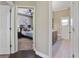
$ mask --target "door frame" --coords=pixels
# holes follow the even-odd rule
[[[71,44],[73,49],[72,52],[72,56],[76,58],[79,58],[79,1],[74,1],[73,3],[72,1],[71,8],[71,17],[73,21],[72,20],[73,23],[73,25],[72,32],[73,30],[72,34],[72,38],[71,36],[72,40]]]
[[[49,1],[49,21],[48,19],[49,27],[49,57],[53,58],[52,57],[52,20],[53,16],[52,11],[52,1]]]
[[[73,33],[74,31],[71,33],[71,53],[70,53],[71,54],[71,57],[75,56],[74,57],[79,57],[78,55],[78,43],[75,43],[75,42],[78,42],[78,39],[75,40],[75,39],[72,38],[74,36],[74,33]],[[77,18],[77,22],[79,18],[78,15],[77,16],[73,17],[74,16],[74,12],[73,11],[75,10],[76,13],[75,15],[78,13],[79,13],[79,11],[78,11],[79,9],[78,9],[79,2],[73,2],[73,1],[71,1],[71,5],[70,5],[70,15],[71,15],[71,17],[74,20]],[[52,20],[49,20],[49,55],[52,58],[52,39],[53,37],[52,37],[52,27],[51,27],[52,23],[53,23]],[[53,12],[52,15],[49,13],[49,16],[52,16],[48,18],[50,19],[52,17],[53,18]],[[49,2],[49,5],[52,5],[51,2]],[[75,34],[76,35],[78,36],[79,33]],[[75,6],[77,10],[75,10]],[[74,26],[75,22],[73,23]],[[49,9],[51,9],[50,6]],[[77,24],[79,24],[78,22]],[[74,27],[73,28],[75,29]],[[75,5],[74,4],[75,3]],[[76,41],[74,42],[74,41]],[[74,6],[73,5],[74,5]],[[74,10],[73,9],[74,9]],[[53,11],[53,10],[52,11]],[[73,29],[72,29],[73,30]],[[77,31],[78,32],[78,31]],[[74,43],[75,43],[75,44]],[[75,48],[76,47],[76,48]]]
[[[17,15],[17,8],[21,7],[24,8],[33,8],[33,49],[35,52],[35,38],[36,40],[35,36],[36,38],[35,30],[36,32],[35,25],[35,7],[33,6],[16,6],[15,9],[16,13],[15,11],[16,15],[15,13],[15,44],[16,42],[15,47],[17,53],[18,49],[18,41],[17,28],[17,19],[16,21]]]

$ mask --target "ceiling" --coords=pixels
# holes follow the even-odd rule
[[[70,1],[53,1],[52,3],[52,7],[53,11],[57,11],[69,8],[70,6]],[[24,4],[30,5],[34,5],[35,3],[33,1],[29,2],[30,1],[26,2],[22,2],[24,1],[20,2],[16,1],[15,4],[18,5],[26,5]],[[5,1],[1,1],[0,4],[3,5],[7,5],[9,4]]]
[[[35,2],[33,1],[14,1],[15,5],[20,6],[26,5],[27,6],[31,6],[35,5]]]
[[[0,5],[7,5],[9,4],[5,1],[0,1]]]
[[[52,7],[53,11],[57,11],[69,8],[70,6],[70,1],[53,1],[52,3]]]

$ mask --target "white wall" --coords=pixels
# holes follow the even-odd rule
[[[21,6],[19,7],[26,6],[35,6],[35,2],[33,1],[17,1],[15,2],[16,6]]]
[[[46,56],[50,55],[49,54],[49,2],[43,2],[39,1],[41,2],[36,2],[36,17],[35,15],[36,21],[36,41],[35,39],[36,44],[35,42],[36,51],[39,51],[36,53],[38,54],[38,52],[39,52]]]

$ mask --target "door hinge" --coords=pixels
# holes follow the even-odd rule
[[[74,58],[74,54],[72,54],[73,59]]]
[[[12,47],[11,43],[10,46],[11,47]]]
[[[11,30],[11,26],[9,29]]]
[[[70,31],[69,33],[71,33]]]
[[[72,28],[72,29],[74,33],[74,28]]]
[[[11,13],[11,8],[10,11]]]

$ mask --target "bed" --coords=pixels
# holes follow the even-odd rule
[[[29,38],[31,38],[32,40],[33,36],[33,31],[22,31],[21,34],[26,37]]]
[[[20,25],[19,29],[20,29],[18,32],[18,38],[24,37],[32,39],[33,37],[33,30],[31,26],[32,25],[28,25],[28,27],[23,26],[25,25]]]

